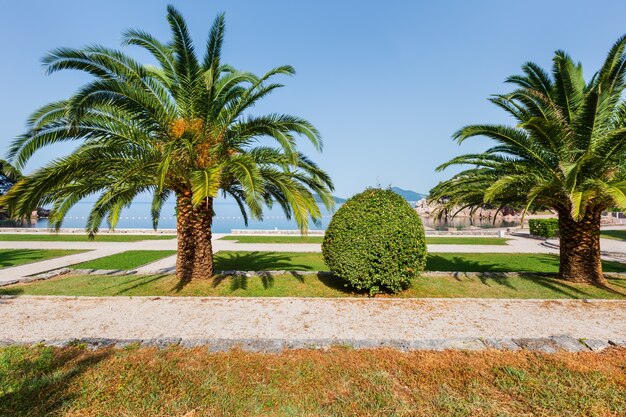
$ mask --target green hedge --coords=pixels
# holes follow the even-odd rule
[[[322,247],[324,259],[331,271],[348,285],[359,290],[366,290],[371,294],[383,291],[396,292],[409,286],[411,279],[418,276],[425,266],[426,256],[426,248],[424,230],[420,217],[403,198],[390,190],[368,189],[351,198],[335,213],[326,232]]]
[[[529,229],[531,235],[539,236],[547,238],[552,238],[558,235],[558,219],[551,218],[549,219],[529,219]]]

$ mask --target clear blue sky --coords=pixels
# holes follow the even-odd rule
[[[337,195],[347,197],[370,185],[390,185],[425,192],[452,172],[434,173],[435,166],[458,154],[484,149],[488,142],[482,139],[459,147],[450,138],[453,132],[467,123],[508,121],[505,115],[486,100],[490,94],[508,91],[503,79],[518,72],[521,64],[530,59],[547,68],[554,50],[563,49],[585,65],[587,78],[597,69],[613,42],[626,31],[626,1],[527,0],[522,2],[496,1],[389,1],[385,2],[268,0],[264,1],[219,0],[209,1],[114,0],[100,1],[44,0],[4,2],[0,20],[3,59],[0,68],[0,115],[0,153],[5,154],[8,142],[23,131],[25,118],[40,105],[68,96],[87,78],[73,71],[45,77],[39,60],[48,50],[62,46],[78,47],[92,43],[118,47],[122,30],[138,26],[166,41],[169,32],[164,18],[166,4],[173,3],[186,17],[199,50],[203,49],[210,24],[218,11],[226,11],[227,29],[224,60],[243,70],[259,72],[284,63],[296,67],[297,76],[286,80],[286,85],[255,111],[290,113],[308,118],[321,130],[326,144],[322,155],[311,155],[334,177]],[[72,147],[60,146],[35,157],[27,170],[35,168],[50,158],[65,153]]]

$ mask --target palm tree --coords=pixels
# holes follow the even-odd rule
[[[626,37],[622,37],[614,44],[600,70],[588,82],[584,79],[581,63],[575,64],[567,54],[561,51],[555,53],[551,75],[532,62],[522,66],[523,74],[510,77],[506,80],[515,86],[515,90],[509,94],[493,96],[490,101],[504,110],[516,120],[516,126],[482,124],[466,126],[455,133],[454,138],[460,143],[471,137],[484,136],[496,141],[496,145],[482,153],[462,155],[440,166],[439,171],[451,165],[473,165],[432,189],[430,199],[446,198],[446,209],[476,207],[485,204],[519,206],[526,211],[541,208],[551,208],[558,214],[560,232],[560,277],[569,281],[605,283],[602,269],[599,240],[601,213],[609,207],[626,207],[626,102],[621,98],[625,86],[626,56]]]
[[[10,159],[21,168],[37,150],[62,141],[79,141],[77,149],[69,155],[55,160],[20,181],[3,200],[15,215],[24,216],[35,206],[52,205],[50,221],[58,230],[69,209],[86,195],[99,195],[88,216],[87,231],[95,235],[105,218],[113,229],[121,212],[139,193],[152,193],[152,220],[156,229],[163,204],[172,194],[176,199],[178,245],[177,276],[182,281],[211,277],[213,273],[211,238],[214,199],[220,191],[237,202],[247,224],[248,217],[262,219],[262,206],[277,203],[289,218],[294,217],[303,232],[307,230],[310,218],[317,223],[322,216],[313,194],[318,194],[327,208],[333,207],[332,183],[328,175],[297,149],[297,137],[306,137],[320,151],[322,145],[320,135],[312,124],[301,118],[282,114],[250,115],[249,110],[260,100],[283,85],[269,81],[277,75],[291,75],[295,71],[289,66],[278,67],[261,76],[237,70],[221,62],[225,15],[218,15],[212,26],[202,63],[197,57],[184,20],[175,8],[168,6],[167,15],[172,37],[170,43],[163,43],[142,30],[130,30],[123,34],[124,45],[140,46],[152,55],[159,66],[143,65],[122,52],[99,46],[91,46],[81,49],[56,49],[43,58],[48,74],[71,68],[91,74],[96,79],[84,85],[71,98],[44,106],[29,118],[27,132],[15,140],[10,150]]]
[[[17,182],[22,176],[22,172],[8,161],[0,159],[0,175],[4,176],[7,179],[13,182]]]

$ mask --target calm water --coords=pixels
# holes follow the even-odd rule
[[[227,233],[234,229],[246,229],[244,221],[238,206],[235,202],[221,200],[215,202],[214,209],[216,213],[213,225],[213,231],[217,233]],[[116,227],[120,229],[134,228],[139,229],[148,229],[152,227],[149,202],[134,202],[131,206],[123,211]],[[295,220],[287,220],[280,207],[276,206],[272,209],[264,208],[264,221],[249,221],[248,229],[298,229]],[[63,224],[64,228],[84,228],[93,203],[85,202],[80,202],[69,212]],[[176,229],[175,202],[167,202],[162,209],[159,225],[159,229]],[[333,214],[323,209],[323,218],[320,226],[311,224],[310,229],[326,229]],[[42,219],[30,227],[45,228],[49,227],[47,219]],[[107,227],[105,222],[102,227]]]
[[[236,203],[228,200],[217,200],[214,207],[216,214],[214,221],[213,231],[217,233],[227,233],[234,229],[246,229],[243,218]],[[117,228],[122,229],[147,229],[152,228],[150,213],[150,202],[134,202],[131,206],[122,212]],[[446,221],[437,221],[431,218],[424,218],[423,221],[426,226],[439,230],[443,230],[448,227],[466,228],[471,226],[484,228],[503,227],[512,227],[520,223],[499,221],[495,223],[488,220],[478,220],[472,221],[466,218],[457,218]],[[280,207],[276,206],[272,209],[264,209],[264,221],[250,221],[247,229],[252,230],[259,229],[298,229],[295,220],[287,220]],[[67,215],[63,227],[68,228],[84,228],[88,214],[93,203],[89,202],[79,202]],[[159,224],[159,229],[174,229],[176,225],[174,202],[168,202],[163,207]],[[323,218],[320,226],[311,224],[310,229],[326,229],[333,214],[323,208]],[[29,227],[48,228],[48,221],[44,219]],[[8,223],[0,226],[13,226]],[[103,228],[108,227],[104,223]],[[336,208],[340,207],[339,203]]]

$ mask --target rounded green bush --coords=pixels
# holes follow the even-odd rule
[[[322,247],[324,260],[334,275],[344,280],[352,287],[374,293],[381,291],[397,292],[408,287],[412,279],[423,270],[426,260],[426,249],[424,229],[419,215],[403,198],[392,191],[371,188],[348,199],[334,215],[326,231]]]

